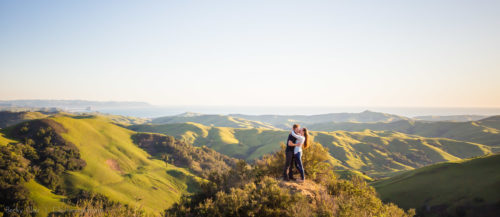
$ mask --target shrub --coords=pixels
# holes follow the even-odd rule
[[[25,142],[26,146],[23,147],[22,153],[26,159],[30,160],[32,166],[31,171],[36,177],[37,181],[49,188],[55,191],[61,184],[61,176],[64,171],[69,170],[80,170],[86,165],[85,161],[80,158],[80,154],[78,149],[75,145],[64,140],[60,134],[66,131],[60,124],[50,119],[44,119],[40,120],[36,120],[23,123],[15,127],[12,131],[11,136]]]
[[[30,211],[34,204],[32,200],[29,197],[29,191],[24,187],[24,183],[30,180],[32,176],[27,170],[27,161],[18,153],[22,153],[21,149],[21,145],[10,145],[6,146],[0,146],[0,213],[3,212],[3,216],[30,216],[35,214]]]
[[[70,198],[70,202],[76,208],[69,210],[62,210],[58,212],[53,212],[48,215],[51,216],[66,216],[79,217],[102,216],[111,217],[134,216],[146,216],[146,214],[142,207],[131,207],[118,202],[112,201],[104,195],[90,192],[83,190],[79,190]]]
[[[174,137],[165,135],[148,133],[138,133],[132,136],[132,138],[137,145],[145,150],[152,155],[161,159],[168,163],[181,167],[186,167],[195,173],[205,178],[213,171],[222,172],[229,170],[233,166],[235,165],[236,160],[227,156],[221,154],[207,147],[197,147],[175,139]]]
[[[279,151],[265,157],[252,166],[247,164],[243,161],[238,162],[236,167],[225,173],[213,173],[209,175],[208,182],[203,184],[200,192],[190,196],[184,196],[181,201],[165,212],[167,216],[347,216],[358,217],[371,216],[407,217],[414,215],[414,209],[406,212],[393,204],[385,204],[377,197],[374,189],[356,175],[353,180],[339,180],[332,174],[332,169],[327,162],[328,158],[327,151],[319,144],[314,144],[308,149],[304,151],[305,168],[310,170],[310,176],[315,177],[314,182],[308,181],[302,185],[309,191],[308,198],[299,191],[294,190],[284,182],[275,179],[281,176],[284,159],[284,147]]]

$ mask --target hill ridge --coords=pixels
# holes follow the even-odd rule
[[[384,201],[391,201],[404,208],[412,207],[417,208],[419,215],[438,215],[442,216],[451,215],[463,215],[462,210],[469,210],[468,216],[494,216],[500,212],[500,208],[497,203],[500,201],[500,175],[498,172],[500,164],[500,154],[492,154],[488,155],[449,162],[443,162],[405,172],[386,179],[373,182],[372,184],[377,190]],[[411,194],[411,198],[407,197]]]
[[[490,147],[480,144],[444,138],[429,138],[415,135],[411,135],[398,132],[376,131],[367,130],[362,132],[336,131],[332,132],[310,131],[312,141],[318,142],[328,149],[333,157],[332,162],[339,169],[353,169],[365,172],[372,176],[385,176],[394,172],[411,169],[442,161],[446,161],[481,155],[492,152]],[[150,132],[166,134],[187,142],[196,146],[201,146],[205,145],[228,156],[252,161],[259,158],[265,154],[272,153],[280,148],[279,144],[285,142],[288,132],[284,130],[258,129],[229,128],[225,127],[209,127],[198,124],[182,123],[175,124],[147,125],[131,125],[130,129],[141,132]]]

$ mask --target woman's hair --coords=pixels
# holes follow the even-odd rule
[[[303,128],[303,129],[305,140],[303,146],[305,150],[309,145],[309,140],[308,136],[309,137],[307,128]]]

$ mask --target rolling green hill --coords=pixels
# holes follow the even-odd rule
[[[10,143],[13,143],[17,141],[10,139],[6,137],[5,136],[3,132],[0,132],[0,146],[4,146]]]
[[[297,123],[304,125],[316,123],[328,122],[332,121],[337,122],[358,122],[362,123],[373,122],[391,122],[399,120],[408,120],[408,118],[390,114],[367,111],[359,113],[336,113],[316,115],[245,115],[241,114],[219,115],[211,115],[195,113],[186,113],[174,116],[161,117],[153,119],[151,123],[156,124],[182,123],[191,122],[202,124],[207,126],[220,127],[245,128],[288,129],[294,124]]]
[[[492,146],[498,148],[500,145],[500,115],[476,121],[462,122],[430,122],[418,121],[404,120],[388,123],[320,123],[307,126],[312,130],[327,131],[345,130],[348,131],[362,131],[366,129],[381,131],[396,131],[408,134],[413,134],[428,137],[440,137],[466,141]]]
[[[144,124],[151,121],[149,120],[151,119],[126,116],[116,115],[104,114],[97,112],[91,112],[93,113],[88,113],[88,115],[95,116],[104,116],[104,117],[109,119],[113,122],[118,124],[126,126],[134,124]]]
[[[9,179],[9,182],[20,184],[25,188],[40,216],[44,216],[55,209],[71,208],[75,205],[63,202],[63,198],[75,198],[83,191],[104,196],[110,200],[126,204],[132,208],[138,207],[150,214],[157,214],[166,209],[179,200],[182,195],[192,193],[198,190],[200,182],[205,182],[197,175],[202,175],[201,170],[214,171],[218,169],[227,170],[234,160],[222,155],[208,148],[198,148],[163,135],[152,137],[146,134],[140,134],[115,124],[114,119],[102,115],[92,116],[55,115],[49,118],[25,122],[3,130],[0,135],[0,147],[4,147],[3,152],[13,152],[20,153],[21,157],[11,159],[1,158],[4,162],[20,162],[11,166],[20,165],[18,169],[9,167],[5,170],[15,174],[15,171],[28,171],[34,175],[24,175],[26,181]],[[53,172],[45,169],[49,165],[54,165],[55,160],[54,171],[61,174],[59,181],[43,174]],[[59,161],[67,155],[57,154],[61,151],[65,151],[78,159],[70,159],[66,161]],[[157,155],[153,156],[146,151],[148,144],[159,144],[153,148]],[[81,169],[65,169],[60,165],[82,165]],[[22,190],[17,190],[19,195],[23,195]],[[57,156],[57,160],[48,159]],[[20,142],[27,143],[15,145]]]
[[[477,121],[482,119],[487,118],[487,116],[477,115],[447,115],[443,116],[434,115],[430,116],[417,116],[412,119],[423,121],[447,121],[460,122],[473,121]]]
[[[396,172],[412,169],[439,162],[456,160],[491,153],[490,147],[480,144],[460,141],[442,138],[429,138],[405,134],[397,132],[375,131],[366,130],[362,132],[348,132],[344,131],[326,132],[313,132],[314,140],[329,148],[331,155],[342,163],[341,165],[347,168],[364,172],[373,177],[378,177],[390,175]]]
[[[223,154],[241,159],[252,160],[265,154],[273,152],[280,148],[279,144],[285,140],[287,135],[286,131],[279,130],[235,128],[223,127],[210,127],[195,123],[177,123],[173,124],[149,125],[132,125],[129,128],[135,131],[142,132],[148,132],[161,133],[173,136],[177,139],[185,141],[196,146],[207,146]]]
[[[265,123],[269,123],[278,128],[285,129],[289,129],[293,124],[298,123],[302,125],[308,125],[316,123],[331,122],[357,122],[361,123],[376,122],[391,122],[401,120],[408,120],[408,118],[401,116],[390,114],[377,112],[367,111],[357,113],[335,113],[315,115],[254,115],[232,114],[230,116],[242,118],[249,120],[258,121]]]
[[[54,194],[51,190],[32,179],[24,185],[29,191],[29,197],[33,200],[34,204],[34,208],[37,209],[37,216],[46,216],[50,213],[56,210],[72,209],[76,208],[73,206],[63,202],[64,200],[68,200],[66,196],[58,195]]]
[[[7,111],[0,111],[0,128],[3,128],[14,125],[21,122],[30,120],[46,118],[51,116],[62,115],[78,115],[97,116],[101,116],[105,117],[113,122],[118,124],[127,126],[133,124],[143,124],[151,121],[151,119],[126,116],[105,114],[97,112],[77,113],[70,113],[62,111],[45,111],[42,109],[39,111],[36,110],[32,111],[25,109],[28,111],[23,111],[23,107],[18,109],[22,111],[16,111],[16,109],[12,109]]]
[[[396,203],[399,206],[405,208],[417,208],[417,213],[421,215],[430,216],[497,216],[500,211],[500,154],[452,162],[440,163],[400,174],[391,178],[373,183],[373,185],[381,196],[382,200]]]
[[[495,129],[500,130],[500,115],[498,116],[493,116],[480,120],[479,123],[484,126],[490,127]]]
[[[68,172],[64,177],[64,187],[68,189],[82,189],[103,194],[111,199],[131,205],[142,206],[149,212],[158,212],[166,208],[179,199],[182,193],[186,192],[189,186],[181,180],[172,175],[172,171],[194,176],[184,169],[169,165],[160,160],[151,159],[149,154],[135,145],[131,138],[134,132],[110,123],[108,119],[101,117],[77,118],[61,116],[53,119],[67,129],[67,133],[62,134],[63,138],[77,146],[81,154],[81,158],[87,162],[87,166],[83,170]]]
[[[235,117],[223,115],[209,115],[194,113],[184,113],[179,115],[162,117],[153,119],[151,123],[159,124],[178,123],[193,122],[198,123],[209,126],[225,127],[244,128],[258,128],[273,129],[275,128],[271,125],[263,122],[247,120],[242,118]]]
[[[312,139],[328,148],[330,153],[335,158],[333,162],[338,169],[352,169],[365,172],[370,176],[385,176],[393,173],[416,168],[439,162],[456,160],[491,153],[490,147],[475,143],[459,141],[442,138],[428,138],[395,132],[367,131],[361,132],[347,132],[343,131],[331,132],[311,132]],[[132,125],[130,129],[141,132],[151,132],[167,134],[196,146],[201,146],[205,145],[217,151],[226,155],[251,161],[279,149],[279,144],[287,139],[288,131],[278,130],[232,128],[222,127],[209,127],[195,123],[180,123],[176,124],[150,125]]]
[[[47,117],[48,115],[44,114],[40,112],[25,111],[19,112],[4,111],[0,111],[0,128],[4,128],[21,122],[27,120],[38,119]]]

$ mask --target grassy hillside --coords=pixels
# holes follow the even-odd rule
[[[366,175],[361,172],[354,170],[336,170],[334,171],[337,176],[342,179],[349,180],[353,178],[354,176],[359,177],[365,181],[372,181],[374,180],[370,177]]]
[[[451,121],[458,122],[477,121],[485,118],[488,116],[476,115],[455,115],[437,116],[434,115],[430,116],[417,116],[412,119],[424,121]]]
[[[272,125],[258,121],[254,121],[248,120],[241,118],[223,115],[208,115],[193,113],[185,113],[180,115],[163,117],[153,119],[151,123],[159,124],[178,123],[193,122],[198,123],[209,126],[225,127],[244,128],[262,128],[271,129],[275,128]]]
[[[59,195],[54,194],[51,190],[33,180],[28,181],[30,182],[25,183],[25,187],[29,190],[29,197],[33,200],[35,207],[37,211],[37,216],[46,216],[50,213],[57,210],[73,209],[74,207],[63,202],[67,197]]]
[[[329,131],[343,130],[350,131],[362,131],[366,129],[375,130],[396,131],[408,134],[413,134],[428,137],[441,137],[472,142],[493,146],[500,147],[500,118],[497,116],[476,121],[462,122],[429,122],[404,120],[388,123],[322,123],[309,125],[310,130]]]
[[[428,138],[395,132],[368,131],[361,132],[347,132],[343,131],[333,132],[312,132],[311,135],[314,141],[318,142],[329,149],[329,153],[334,157],[333,163],[340,169],[353,169],[365,172],[371,176],[383,176],[397,172],[416,168],[443,161],[449,161],[491,153],[490,147],[479,144],[440,138]],[[137,131],[161,133],[173,136],[179,139],[198,146],[206,145],[226,155],[251,161],[264,155],[275,151],[280,148],[279,144],[287,139],[288,131],[278,130],[252,129],[246,129],[219,127],[209,127],[193,123],[184,123],[180,124],[146,125],[134,125],[129,128]]]
[[[0,146],[2,146],[7,145],[7,144],[16,142],[16,141],[5,137],[4,133],[2,132],[0,132]]]
[[[38,112],[26,111],[18,112],[4,111],[0,111],[0,128],[4,128],[21,122],[27,120],[38,119],[47,117],[48,115]]]
[[[205,146],[199,147],[194,146],[183,141],[178,140],[173,137],[162,134],[152,133],[138,133],[132,136],[134,143],[152,155],[152,156],[163,160],[167,163],[180,167],[187,168],[195,174],[203,178],[208,178],[212,172],[223,172],[227,171],[235,165],[237,161],[235,158],[231,158]]]
[[[114,115],[98,113],[99,112],[92,112],[94,113],[89,113],[90,115],[95,116],[104,116],[109,119],[113,122],[118,124],[126,126],[134,124],[144,124],[150,121],[150,119],[145,118],[141,118],[128,116]]]
[[[453,216],[496,216],[500,211],[500,168],[500,154],[487,156],[466,160],[436,164],[400,174],[391,178],[373,183],[373,185],[377,190],[384,201],[391,201],[404,208],[414,207],[422,215],[426,214],[429,216],[445,216],[449,214]]]
[[[485,126],[499,130],[500,130],[500,115],[498,116],[494,116],[483,119],[479,121],[480,124],[484,126]]]
[[[11,138],[19,138],[18,142],[0,135],[4,154],[9,151],[17,153],[14,157],[9,155],[2,155],[2,161],[7,162],[6,172],[16,174],[20,171],[29,174],[23,175],[25,181],[18,179],[6,179],[6,182],[23,185],[27,191],[17,187],[14,193],[20,196],[28,195],[29,200],[24,203],[29,205],[31,200],[42,216],[52,211],[74,206],[63,203],[62,198],[74,198],[78,199],[83,191],[101,195],[110,200],[145,210],[149,214],[157,214],[178,201],[183,194],[195,192],[199,187],[199,181],[204,182],[187,169],[177,167],[167,163],[161,159],[155,159],[133,141],[132,137],[138,133],[116,125],[111,119],[104,116],[75,116],[57,115],[49,118],[23,123],[4,130],[2,135],[7,135]],[[65,170],[64,166],[77,164],[84,165],[79,169]],[[76,158],[65,162],[63,158],[70,157],[69,152]],[[61,181],[54,180],[53,171],[61,177]],[[27,144],[14,145],[20,141]],[[58,157],[51,161],[50,157]],[[15,169],[16,165],[21,169]],[[46,182],[51,185],[42,184]],[[77,152],[72,151],[73,147]]]
[[[439,162],[457,160],[464,158],[491,153],[490,147],[478,144],[441,138],[428,138],[416,136],[395,132],[372,131],[368,130],[362,132],[347,132],[343,131],[329,132],[313,132],[314,140],[329,148],[331,155],[342,163],[346,168],[353,169],[365,172],[371,176],[383,176],[399,171],[412,169]]]
[[[64,116],[52,118],[68,130],[62,134],[63,138],[75,144],[80,151],[81,157],[87,164],[82,171],[73,171],[66,174],[64,178],[64,188],[69,189],[82,189],[102,194],[113,200],[136,206],[142,206],[147,211],[157,213],[166,208],[179,199],[181,194],[192,188],[188,187],[184,180],[177,178],[178,174],[183,174],[188,177],[193,176],[186,170],[167,164],[159,160],[151,159],[149,154],[135,145],[131,138],[134,132],[110,123],[108,119],[101,117],[92,117],[76,118]]]
[[[279,130],[257,129],[232,128],[224,127],[209,127],[195,123],[178,123],[174,124],[150,125],[132,125],[130,129],[141,132],[148,132],[161,133],[173,136],[178,139],[185,141],[196,146],[207,146],[219,152],[229,156],[248,160],[252,160],[265,154],[270,153],[279,149],[280,142],[285,142],[287,132]]]
[[[265,123],[269,123],[278,128],[285,129],[289,129],[293,124],[298,123],[303,125],[307,125],[316,123],[329,122],[358,122],[362,123],[373,122],[391,122],[399,120],[407,120],[408,118],[401,116],[391,114],[376,112],[369,111],[365,111],[360,113],[335,113],[316,115],[254,115],[232,114],[230,116],[242,118],[249,120],[258,121]]]
[[[221,127],[244,128],[288,129],[295,123],[303,124],[303,125],[333,121],[338,122],[359,122],[363,123],[370,122],[391,122],[399,120],[406,120],[409,118],[390,114],[367,111],[359,113],[336,113],[317,115],[245,115],[241,114],[221,115],[210,115],[194,113],[185,113],[180,115],[163,117],[153,119],[152,123],[157,124],[180,123],[192,122],[202,124],[208,126]]]

